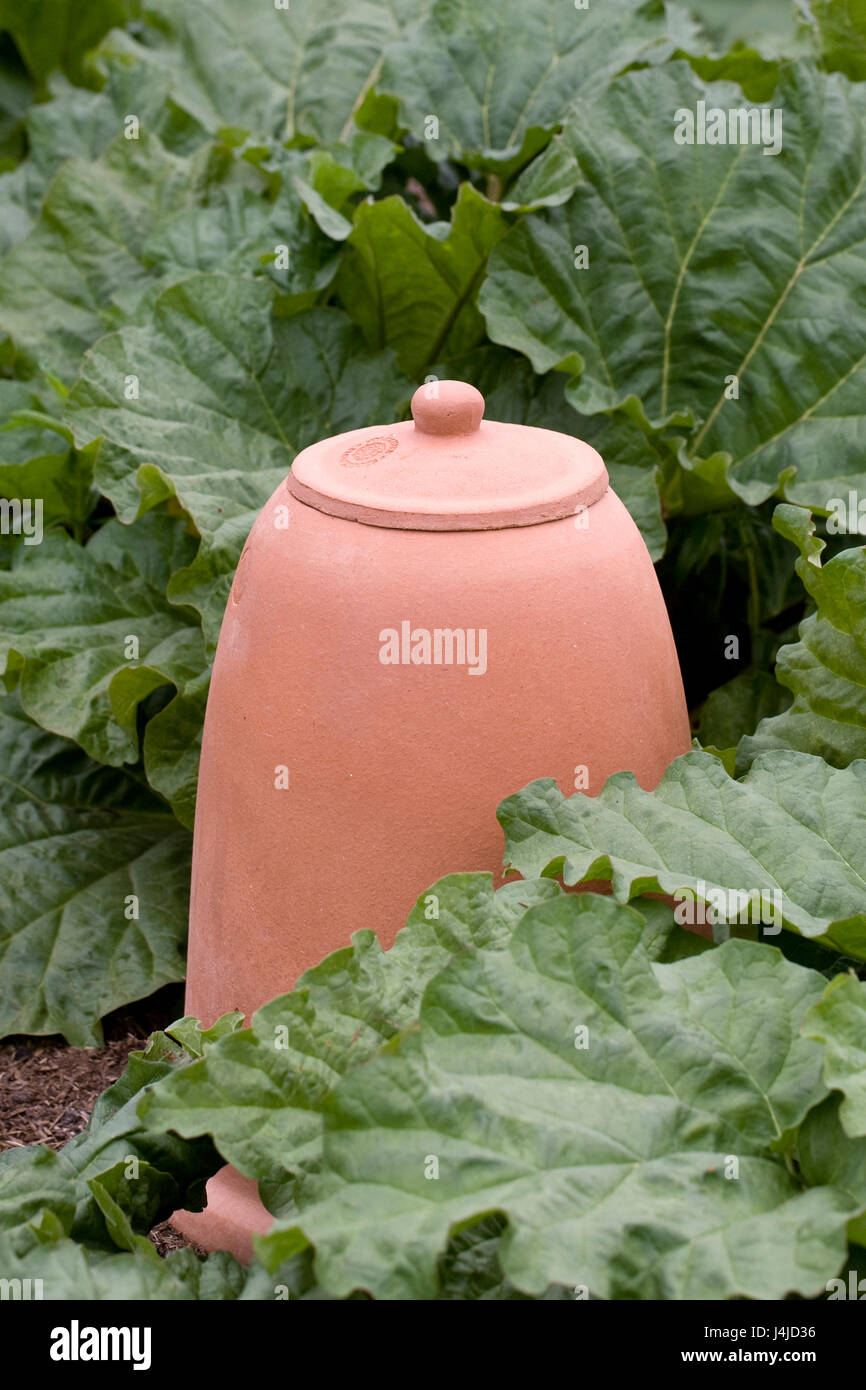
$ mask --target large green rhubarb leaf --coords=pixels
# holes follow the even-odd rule
[[[854,759],[866,757],[866,547],[853,547],[840,551],[825,565],[821,564],[822,543],[814,537],[809,515],[800,509],[782,505],[775,511],[774,526],[801,548],[795,568],[816,608],[799,626],[799,641],[782,647],[777,656],[776,679],[795,694],[793,702],[783,713],[762,719],[753,735],[743,738],[737,749],[738,766],[747,766],[754,757],[769,749],[792,748],[819,755],[835,766],[843,766]]]
[[[251,1028],[231,1034],[208,1049],[206,1056],[152,1090],[139,1107],[143,1122],[160,1132],[170,1129],[189,1137],[210,1133],[225,1158],[246,1175],[265,1183],[272,1206],[282,1201],[279,1189],[289,1176],[319,1160],[322,1106],[341,1075],[357,1066],[416,1019],[423,990],[431,978],[454,954],[474,945],[492,947],[505,944],[526,908],[560,892],[551,881],[509,885],[494,894],[489,874],[453,875],[436,883],[419,900],[391,950],[384,953],[373,931],[356,932],[352,946],[333,954],[303,976],[293,992],[269,1003],[255,1014]]]
[[[66,160],[96,161],[119,135],[130,128],[128,117],[134,115],[141,131],[158,136],[163,146],[178,155],[188,155],[210,140],[210,133],[175,104],[170,95],[171,77],[168,71],[129,61],[127,53],[114,54],[104,45],[99,54],[100,75],[105,85],[98,91],[80,89],[55,75],[51,83],[51,100],[33,105],[27,113],[26,129],[28,157],[16,170],[0,177],[0,189],[4,198],[4,217],[0,235],[0,246],[4,250],[21,238],[37,218],[46,184]],[[104,171],[107,182],[113,175]],[[112,36],[109,46],[120,36]]]
[[[767,143],[676,143],[675,126],[689,134],[678,112],[690,112],[704,134],[697,103],[726,112],[748,109],[733,83],[703,84],[685,63],[626,74],[597,95],[579,99],[549,158],[579,166],[581,178],[568,204],[522,219],[494,251],[480,300],[493,339],[526,353],[539,372],[558,366],[574,374],[568,398],[587,415],[624,405],[648,428],[693,421],[694,429],[680,451],[687,482],[677,481],[672,500],[679,510],[696,505],[676,489],[702,489],[698,509],[733,501],[733,493],[754,505],[781,489],[790,500],[827,510],[828,499],[863,485],[863,405],[866,365],[854,305],[866,301],[866,92],[838,75],[826,76],[804,63],[785,73],[773,101]],[[770,155],[775,119],[781,147]]]
[[[790,703],[790,696],[768,672],[760,671],[755,673],[744,672],[712,692],[702,708],[697,727],[697,733],[702,746],[733,751],[744,733],[755,728],[762,719],[773,717]]]
[[[497,813],[506,835],[506,863],[526,877],[561,874],[567,884],[607,879],[618,902],[650,890],[681,896],[684,918],[690,901],[708,903],[720,924],[743,919],[762,922],[761,930],[773,935],[782,924],[856,958],[866,959],[866,760],[837,771],[815,756],[779,750],[758,758],[743,781],[733,781],[717,758],[699,751],[675,759],[653,792],[642,790],[631,773],[614,774],[596,798],[577,793],[567,800],[552,779],[538,780],[502,803]],[[749,904],[739,894],[753,894]]]
[[[832,1095],[809,1113],[797,1134],[797,1159],[800,1172],[809,1186],[829,1185],[846,1192],[862,1213],[866,1207],[866,1137],[851,1137],[842,1124],[839,1095]],[[849,1240],[856,1245],[866,1246],[866,1214],[859,1214],[849,1222],[848,1231]]]
[[[36,95],[34,85],[18,59],[11,44],[7,42],[0,58],[0,158],[7,169],[11,169],[23,156],[26,150],[25,127],[27,115]]]
[[[133,17],[138,7],[134,0],[91,0],[83,5],[71,0],[26,0],[25,4],[13,0],[0,0],[0,30],[10,33],[29,71],[36,79],[41,80],[56,69],[62,67],[75,77],[80,77],[85,53],[96,45],[107,31],[126,22]]]
[[[189,1064],[189,1054],[201,1057],[237,1026],[239,1015],[226,1015],[204,1033],[188,1018],[171,1025],[170,1034],[154,1033],[143,1051],[131,1053],[123,1076],[99,1097],[87,1129],[56,1154],[42,1146],[13,1148],[0,1155],[0,1258],[9,1277],[43,1279],[45,1299],[126,1297],[157,1298],[330,1299],[314,1282],[310,1250],[291,1257],[271,1272],[256,1263],[246,1272],[224,1253],[200,1262],[191,1249],[161,1258],[141,1233],[179,1206],[200,1208],[206,1179],[222,1161],[208,1140],[185,1141],[172,1131],[142,1126],[136,1111],[144,1089],[160,1092],[166,1080]],[[440,1263],[442,1299],[524,1299],[504,1278],[498,1256],[504,1222],[494,1217],[474,1224],[451,1241]],[[527,898],[541,900],[557,890],[549,883]],[[545,1299],[570,1297],[569,1291],[551,1289]],[[513,893],[500,899],[501,927],[509,914],[504,903]],[[443,912],[442,946],[450,939]],[[428,964],[435,970],[437,951],[428,954]]]
[[[76,1206],[71,1235],[88,1243],[110,1245],[112,1240],[131,1249],[137,1248],[136,1231],[144,1233],[180,1206],[201,1208],[204,1204],[206,1180],[221,1166],[220,1158],[207,1137],[186,1141],[174,1133],[144,1130],[136,1114],[142,1092],[184,1068],[191,1055],[168,1034],[154,1033],[143,1050],[130,1052],[124,1074],[98,1098],[86,1129],[66,1144],[58,1155],[75,1193]],[[224,1029],[236,1025],[236,1018],[227,1015],[220,1023]]]
[[[34,508],[36,498],[41,502],[41,525],[45,528],[56,522],[69,526],[76,535],[82,535],[87,521],[99,501],[99,495],[92,486],[94,448],[77,452],[70,447],[70,432],[54,417],[48,414],[43,401],[28,383],[3,379],[0,383],[0,496],[30,504],[29,525],[32,534],[37,518]]]
[[[170,593],[177,602],[190,603],[202,612],[208,641],[215,645],[233,574],[244,542],[258,512],[287,473],[296,452],[324,436],[396,418],[407,406],[413,385],[396,371],[391,354],[366,351],[360,331],[337,309],[315,309],[290,318],[270,317],[275,290],[269,284],[223,275],[195,275],[159,295],[146,322],[105,337],[86,355],[80,379],[69,398],[69,417],[78,444],[102,437],[95,478],[124,521],[175,495],[203,539],[195,563],[173,582]],[[127,399],[123,382],[134,374],[141,385],[137,399]]]
[[[425,0],[393,0],[386,5],[373,0],[333,0],[325,7],[316,0],[294,0],[279,7],[272,3],[241,6],[234,0],[146,0],[145,16],[150,22],[135,48],[125,44],[126,51],[155,70],[171,72],[173,99],[207,129],[215,132],[229,126],[287,141],[299,136],[325,143],[341,138],[352,131],[354,116],[381,69],[384,51],[425,10]]]
[[[96,1251],[63,1236],[50,1239],[42,1232],[25,1243],[0,1236],[0,1260],[8,1278],[41,1280],[41,1296],[45,1301],[74,1302],[82,1301],[109,1302],[235,1300],[247,1283],[247,1272],[231,1255],[222,1250],[200,1260],[191,1249],[172,1250],[162,1259],[151,1244],[152,1255],[141,1246],[133,1253],[111,1253]],[[269,1298],[273,1299],[274,1279],[269,1279]]]
[[[194,201],[196,191],[189,162],[164,152],[157,138],[142,131],[139,140],[116,139],[98,161],[74,157],[62,165],[48,187],[39,221],[31,234],[13,248],[0,263],[0,327],[12,338],[20,354],[64,378],[73,379],[81,353],[106,330],[120,325],[123,320],[115,295],[143,290],[151,273],[144,263],[144,245],[162,220],[172,217]]]
[[[183,976],[189,872],[190,839],[156,797],[122,773],[92,764],[75,746],[37,728],[22,716],[12,697],[4,699],[0,713],[0,959],[4,982],[0,1012],[0,1033],[63,1034],[76,1046],[101,1042],[99,1020],[105,1013]]]
[[[338,291],[343,305],[364,330],[369,343],[379,348],[394,347],[400,368],[419,378],[443,355],[462,352],[484,340],[484,324],[475,302],[489,252],[508,230],[501,209],[484,198],[469,184],[462,184],[454,207],[451,224],[422,225],[400,196],[360,205],[348,243],[349,251],[340,268]]]
[[[143,742],[144,763],[150,785],[169,801],[176,816],[188,828],[193,829],[203,724],[210,679],[210,666],[195,678],[146,724]]]
[[[179,689],[200,674],[205,664],[204,642],[195,613],[169,603],[164,593],[171,575],[193,557],[196,546],[180,519],[153,513],[131,528],[111,520],[83,547],[61,532],[47,534],[39,546],[17,546],[11,569],[0,574],[0,661],[11,678],[20,672],[21,699],[25,712],[43,727],[78,742],[94,759],[114,765],[136,761],[139,749],[137,729],[138,706],[151,692],[170,683]]]
[[[474,167],[506,175],[539,151],[575,98],[634,64],[665,62],[677,47],[686,47],[695,34],[684,13],[657,0],[605,0],[605,4],[576,6],[572,0],[547,0],[543,4],[509,0],[493,5],[470,5],[461,0],[435,0],[428,15],[387,51],[375,85],[399,97],[401,122],[434,158],[456,158]]]
[[[284,293],[286,308],[307,308],[336,273],[341,248],[332,236],[345,236],[350,226],[300,175],[314,175],[303,155],[286,156],[273,198],[267,195],[266,175],[208,145],[188,158],[165,151],[158,138],[143,126],[137,139],[116,138],[99,159],[72,158],[60,167],[48,186],[37,225],[0,263],[0,323],[24,359],[71,381],[77,370],[81,353],[107,331],[137,319],[143,298],[195,271],[219,271],[228,275],[269,275]],[[324,235],[306,204],[314,205],[331,235]]]
[[[824,1077],[827,1084],[844,1093],[839,1117],[847,1133],[853,1137],[866,1136],[866,984],[849,974],[836,976],[827,986],[824,996],[809,1012],[804,1023],[804,1033],[825,1043],[826,1059]]]
[[[507,949],[468,951],[443,968],[424,993],[419,1030],[404,1032],[384,1053],[340,1082],[325,1112],[324,1164],[316,1201],[258,1243],[260,1256],[277,1260],[311,1240],[320,1284],[336,1295],[361,1287],[382,1298],[431,1298],[436,1294],[436,1262],[451,1230],[483,1214],[502,1212],[510,1225],[500,1244],[503,1272],[519,1289],[539,1294],[551,1283],[579,1286],[603,1297],[676,1299],[783,1298],[788,1291],[819,1294],[844,1259],[846,1220],[859,1209],[855,1197],[828,1185],[806,1192],[769,1148],[823,1098],[820,1046],[797,1035],[803,1012],[819,995],[824,981],[767,946],[735,940],[692,960],[654,965],[644,948],[641,916],[597,895],[563,895],[526,913]]]
[[[0,1153],[0,1231],[6,1232],[28,1224],[45,1209],[53,1211],[61,1228],[65,1231],[71,1227],[75,1210],[75,1196],[70,1187],[68,1176],[57,1154],[43,1145],[24,1147],[13,1146]]]
[[[802,9],[798,10],[796,0],[725,0],[721,5],[715,0],[689,0],[688,8],[699,20],[705,36],[720,53],[736,45],[753,47],[766,57],[790,58],[809,50],[808,34],[803,31]]]
[[[862,0],[809,0],[809,11],[815,26],[817,47],[823,63],[828,69],[841,71],[854,80],[861,81],[866,79],[866,3]]]

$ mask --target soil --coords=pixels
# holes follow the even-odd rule
[[[105,1043],[104,1047],[73,1048],[60,1036],[40,1038],[12,1036],[0,1043],[0,1149],[41,1143],[57,1150],[85,1128],[96,1098],[123,1073],[129,1052],[141,1048],[151,1032],[164,1027],[183,1014],[183,986],[168,986],[150,997],[108,1015],[103,1022]],[[165,1222],[151,1230],[150,1237],[161,1254],[192,1244]]]

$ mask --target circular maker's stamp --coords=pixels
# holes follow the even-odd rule
[[[398,438],[390,435],[372,437],[346,450],[341,457],[341,464],[352,467],[373,464],[390,454],[398,447]]]

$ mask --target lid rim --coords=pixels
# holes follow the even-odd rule
[[[301,482],[290,472],[285,481],[286,488],[293,497],[304,505],[330,516],[384,529],[433,532],[482,531],[512,529],[567,519],[599,502],[610,489],[608,471],[603,467],[599,474],[571,495],[508,510],[501,507],[484,511],[459,513],[375,508],[329,496]]]

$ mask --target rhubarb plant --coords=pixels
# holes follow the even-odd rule
[[[73,1047],[99,1045],[104,1015],[182,979],[199,748],[213,656],[234,571],[254,519],[301,449],[327,435],[406,418],[413,390],[432,377],[470,380],[486,395],[488,417],[554,429],[595,446],[657,565],[683,672],[696,744],[649,790],[624,769],[594,799],[545,778],[501,789],[504,886],[465,862],[437,884],[405,883],[420,903],[388,952],[371,926],[249,1019],[167,1021],[66,1147],[0,1151],[0,1263],[9,1276],[43,1278],[52,1298],[822,1299],[864,1261],[866,1196],[863,1021],[866,966],[866,474],[861,323],[866,302],[866,9],[850,0],[712,4],[705,0],[522,0],[481,7],[465,0],[209,3],[199,0],[58,0],[50,6],[0,3],[0,998],[0,1035],[62,1036]],[[157,1255],[147,1232],[179,1206],[200,1208],[207,1179],[226,1162],[254,1181],[275,1223],[247,1269],[226,1253]]]

